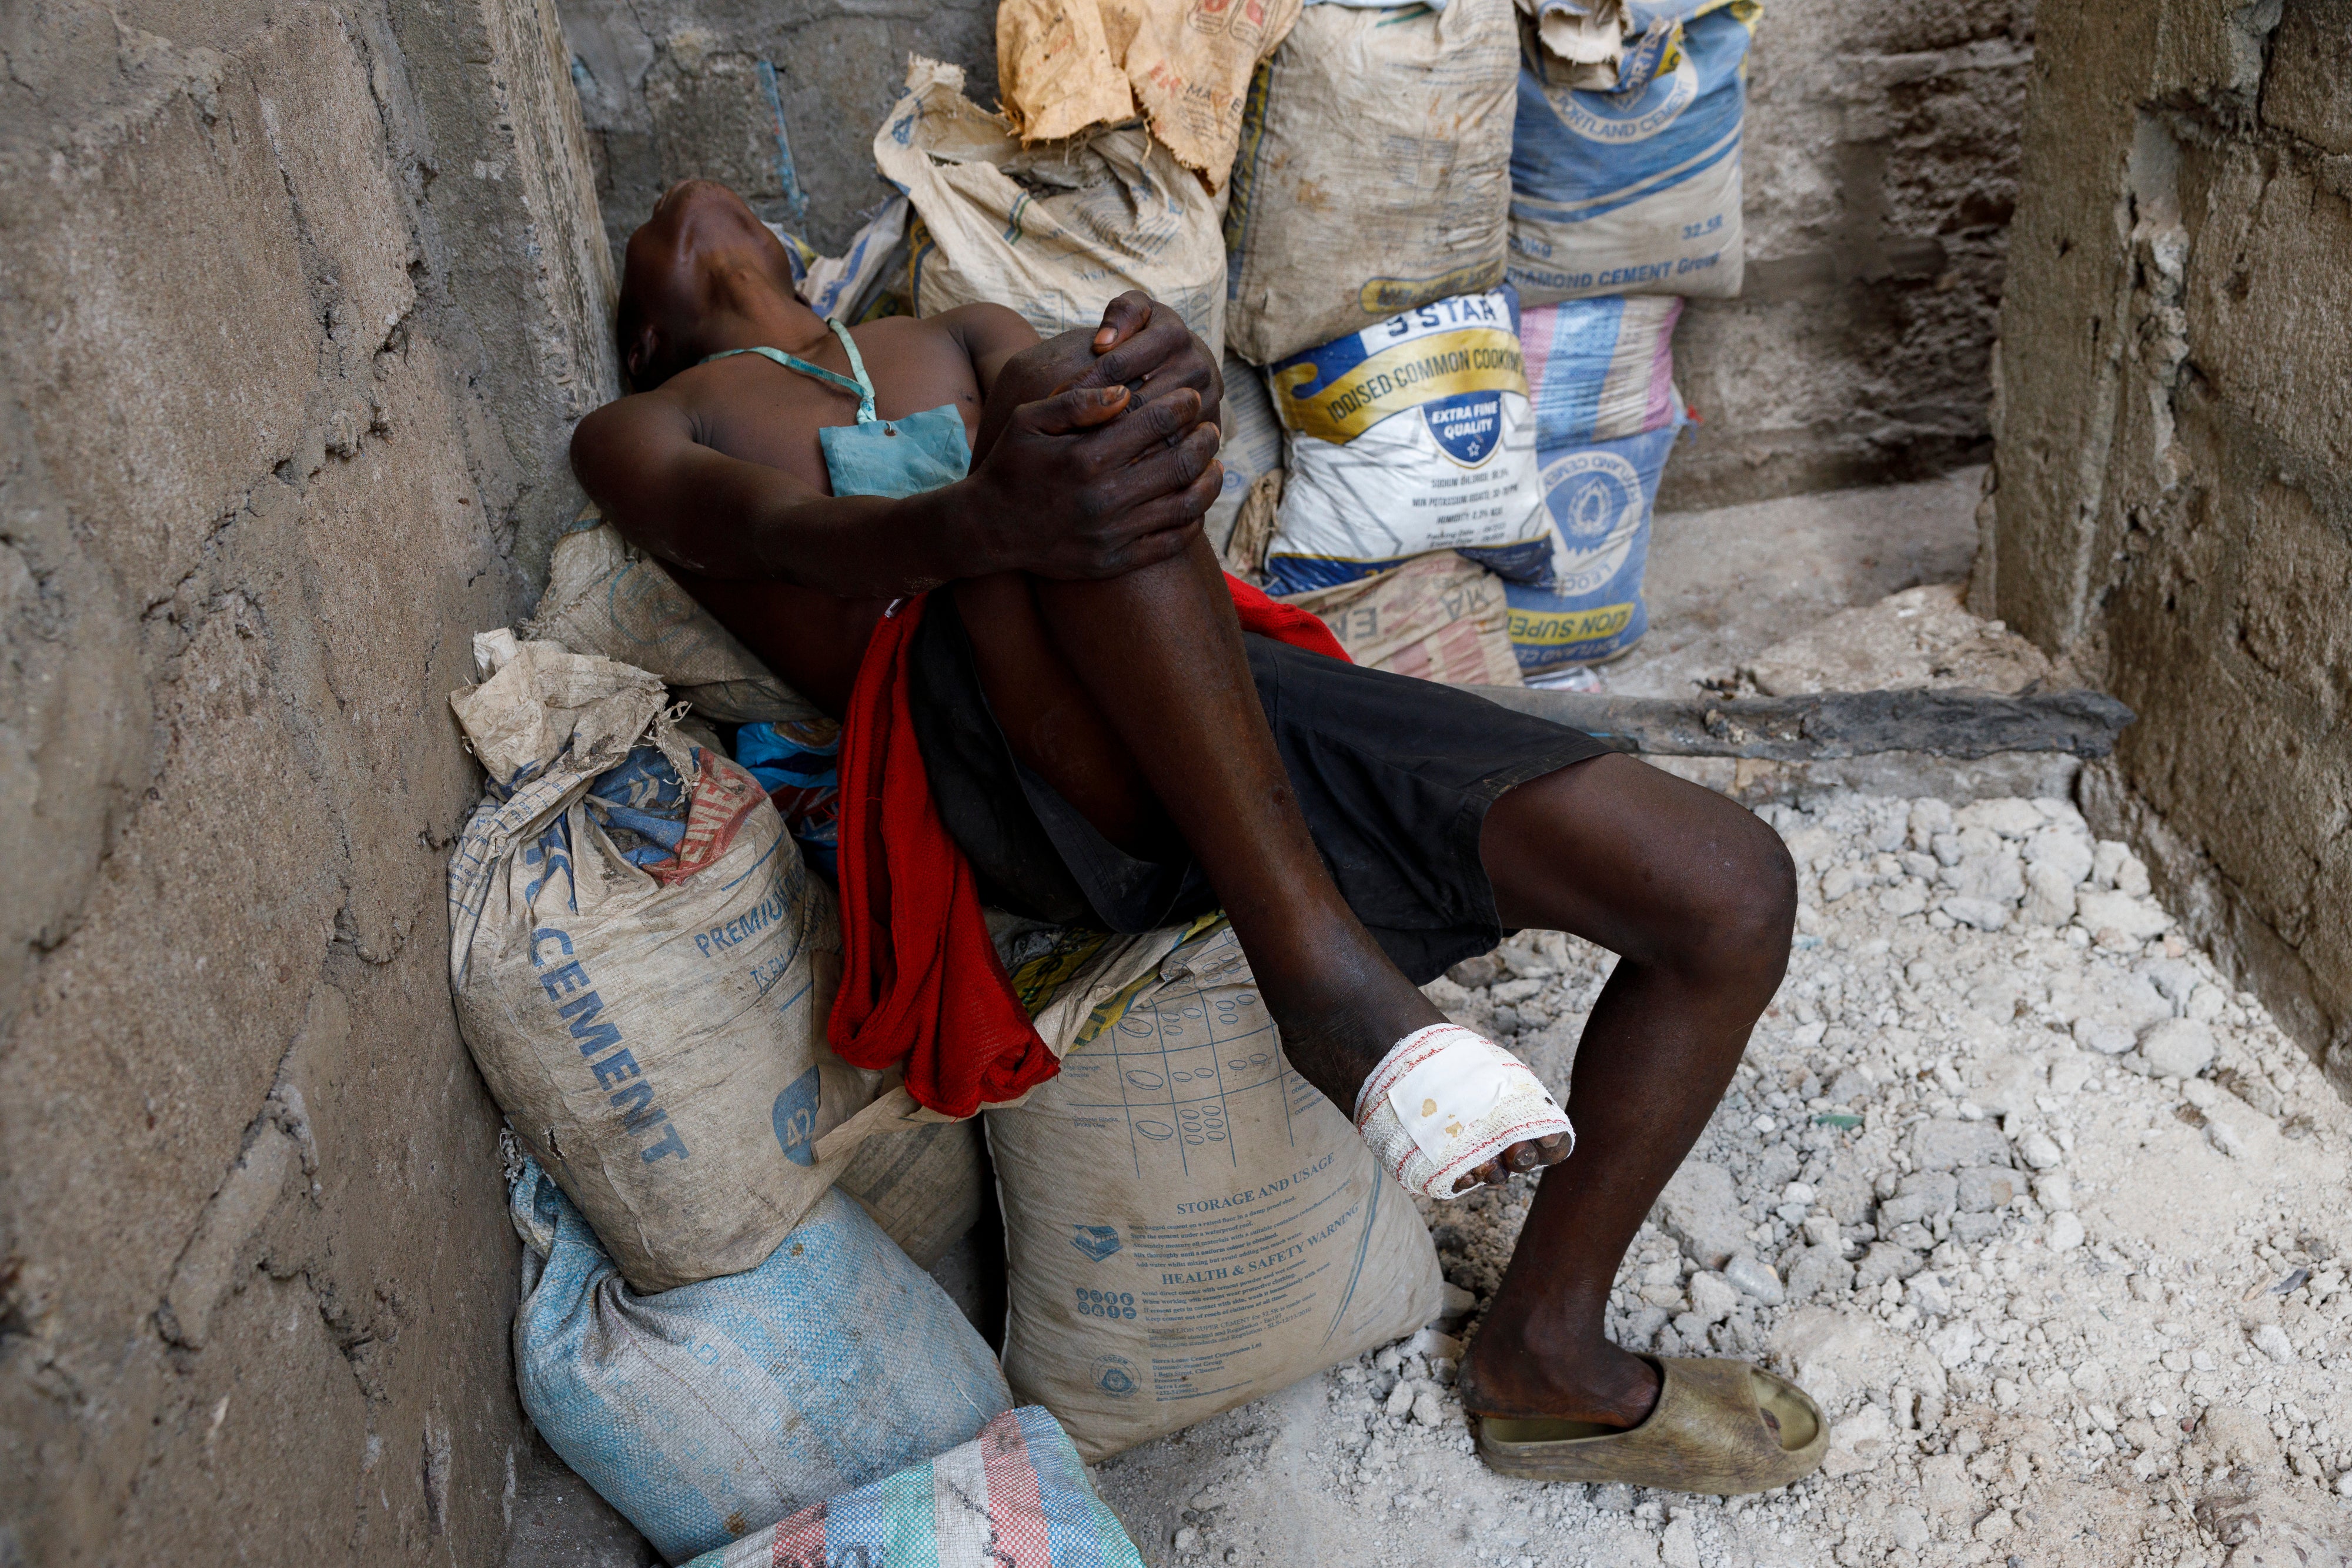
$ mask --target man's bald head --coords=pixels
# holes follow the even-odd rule
[[[714,327],[723,317],[740,314],[764,297],[797,299],[786,248],[731,189],[714,181],[683,180],[662,194],[649,220],[633,233],[625,251],[617,322],[619,347],[629,382],[635,391],[646,391],[703,358]]]

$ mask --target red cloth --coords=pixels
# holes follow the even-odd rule
[[[988,936],[971,869],[939,817],[909,716],[909,649],[926,606],[919,597],[877,625],[866,650],[843,727],[840,751],[839,886],[844,972],[829,1019],[829,1042],[843,1060],[864,1069],[904,1067],[906,1086],[918,1103],[951,1116],[970,1116],[983,1104],[1012,1100],[1057,1073],[1059,1061],[1033,1027]],[[1328,657],[1349,658],[1322,621],[1229,577],[1228,588],[1243,628]]]

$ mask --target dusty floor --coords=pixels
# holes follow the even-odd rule
[[[1806,866],[1806,915],[1789,977],[1729,1096],[1626,1262],[1613,1315],[1620,1342],[1671,1353],[1756,1356],[1798,1377],[1838,1423],[1826,1471],[1780,1494],[1735,1502],[1496,1479],[1477,1464],[1450,1386],[1455,1343],[1425,1335],[1108,1462],[1097,1479],[1153,1563],[1578,1564],[2157,1564],[2341,1563],[2352,1547],[2352,1312],[2340,1249],[2352,1243],[2345,1172],[2352,1114],[2248,994],[2231,994],[2202,956],[2163,938],[2137,863],[2092,840],[2063,802],[1988,802],[1970,809],[1850,796],[1770,813]],[[1431,988],[1450,1012],[1498,1031],[1559,1084],[1610,957],[1557,936],[1526,940]],[[1429,1212],[1450,1280],[1483,1301],[1498,1279],[1528,1195],[1517,1188]],[[2054,925],[2078,896],[2092,925]]]
[[[1654,518],[1644,587],[1653,628],[1633,652],[1601,673],[1607,690],[1630,696],[1687,696],[1694,682],[1728,678],[1748,657],[1841,610],[1874,602],[1897,591],[1925,583],[1961,581],[1968,576],[1979,540],[1975,515],[1984,470],[1972,466],[1928,482],[1800,496],[1706,511],[1661,514]]]

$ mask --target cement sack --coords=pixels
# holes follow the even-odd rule
[[[1028,1405],[994,1417],[971,1441],[901,1472],[826,1500],[694,1561],[691,1568],[1141,1568],[1144,1563],[1117,1519],[1098,1498],[1070,1441],[1045,1409]]]
[[[510,1215],[524,1246],[513,1345],[520,1402],[549,1445],[674,1563],[724,1546],[747,1531],[970,1441],[1013,1402],[986,1344],[945,1293],[849,1199],[824,1191],[803,1222],[749,1270],[645,1295],[631,1289],[555,1183],[527,1158],[510,1189]]]
[[[1215,191],[1225,184],[1238,143],[1245,94],[1256,64],[1283,40],[1298,15],[1300,0],[1003,0],[996,10],[998,78],[1007,118],[1025,143],[1065,139],[1099,124],[1122,122],[1143,113],[1154,136]]]
[[[1425,1325],[1438,1312],[1443,1287],[1433,1244],[1414,1206],[1377,1165],[1348,1117],[1288,1068],[1238,943],[1226,925],[1204,921],[1150,972],[1120,988],[1093,988],[1082,1000],[1059,1076],[1034,1090],[1022,1107],[985,1113],[1008,1235],[1011,1307],[1003,1364],[1021,1399],[1047,1406],[1091,1462],[1273,1392]]]
[[[824,719],[820,710],[779,679],[671,577],[659,562],[626,542],[619,531],[590,512],[558,542],[551,558],[549,583],[531,617],[520,629],[524,639],[553,642],[576,653],[597,655],[653,673],[698,715],[720,723]]]
[[[1681,403],[1673,382],[1672,334],[1684,305],[1678,297],[1653,295],[1604,297],[1525,308],[1519,325],[1540,451],[1629,436],[1674,423],[1681,418]]]
[[[1541,474],[1546,506],[1555,535],[1553,581],[1549,589],[1506,584],[1510,635],[1523,676],[1530,679],[1612,660],[1630,650],[1646,632],[1647,615],[1643,588],[1653,510],[1666,455],[1681,427],[1679,421],[1657,430],[1619,440],[1556,449],[1543,454]]]
[[[1519,341],[1507,295],[1498,291],[1439,299],[1280,362],[1269,373],[1276,409],[1291,437],[1276,533],[1264,564],[1270,591],[1291,595],[1371,575],[1428,552],[1454,549],[1508,579],[1541,581],[1549,563],[1549,544],[1535,474],[1535,428]]]
[[[828,1187],[840,1166],[815,1158],[814,1141],[873,1097],[878,1077],[842,1064],[825,1045],[824,1025],[839,972],[837,921],[830,891],[809,875],[757,780],[711,744],[691,744],[669,726],[661,683],[643,670],[497,633],[478,640],[488,678],[451,697],[466,737],[493,782],[452,851],[448,878],[451,988],[462,1032],[492,1094],[526,1145],[588,1218],[631,1286],[650,1292],[755,1267]]]
[[[1225,470],[1223,489],[1203,519],[1207,537],[1221,554],[1225,550],[1242,505],[1252,486],[1262,476],[1284,465],[1284,441],[1282,428],[1259,370],[1228,352],[1222,366],[1224,394],[1221,413],[1223,437],[1218,458]]]
[[[1504,272],[1516,31],[1510,0],[1453,0],[1442,9],[1370,11],[1339,5],[1310,6],[1252,83],[1226,215],[1228,346],[1249,361],[1265,365],[1373,326],[1412,306],[1494,287]]]
[[[1579,88],[1575,72],[1530,42],[1519,77],[1511,178],[1509,277],[1527,307],[1597,295],[1646,293],[1707,298],[1736,297],[1742,284],[1741,150],[1746,57],[1759,6],[1751,0],[1730,0],[1686,21],[1663,19],[1623,56],[1614,92]]]
[[[911,287],[919,317],[974,302],[1002,303],[1017,310],[1045,336],[1097,325],[1107,303],[1125,290],[1139,288],[1176,310],[1213,352],[1222,342],[1223,313],[1223,193],[1213,194],[1139,124],[1099,131],[1076,141],[1024,149],[1003,117],[986,112],[964,97],[961,68],[917,57],[910,60],[906,87],[874,141],[877,168],[909,199],[921,222],[910,239]]]
[[[857,1145],[834,1185],[851,1198],[919,1266],[928,1270],[976,1225],[983,1207],[988,1171],[981,1125],[977,1120],[931,1123],[908,1130],[872,1135]]]
[[[1380,575],[1285,600],[1320,617],[1357,664],[1396,674],[1462,685],[1518,685],[1523,683],[1508,632],[1508,611],[1502,579],[1456,554],[1443,552],[1421,557]]]

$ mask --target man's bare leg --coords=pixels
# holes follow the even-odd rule
[[[1754,1025],[1785,972],[1796,901],[1794,868],[1776,832],[1750,813],[1715,793],[1619,756],[1580,763],[1510,791],[1488,813],[1481,849],[1505,925],[1570,931],[1622,956],[1585,1025],[1566,1108],[1578,1132],[1572,1156],[1545,1173],[1509,1267],[1472,1346],[1459,1381],[1465,1407],[1480,1414],[1637,1425],[1658,1396],[1656,1371],[1606,1339],[1603,1314],[1625,1249],[1717,1104]]]
[[[1363,929],[1335,886],[1305,824],[1266,726],[1221,570],[1202,538],[1172,559],[1112,579],[1063,583],[1013,574],[958,585],[957,595],[989,700],[1014,751],[1111,840],[1132,851],[1164,843],[1167,828],[1191,848],[1225,907],[1297,1071],[1351,1115],[1361,1082],[1399,1040],[1444,1019]],[[1507,1149],[1500,1159],[1523,1171],[1544,1162],[1553,1151],[1528,1142]],[[1502,1179],[1498,1161],[1465,1181]]]

